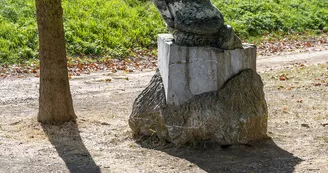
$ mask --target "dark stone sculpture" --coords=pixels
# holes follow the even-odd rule
[[[229,50],[238,48],[242,48],[242,44],[240,39],[236,36],[231,26],[224,24],[224,19],[222,15],[218,9],[208,0],[154,0],[154,4],[158,9],[172,34],[173,34],[175,43],[179,45],[188,46],[211,46]]]

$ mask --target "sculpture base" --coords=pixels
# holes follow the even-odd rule
[[[169,34],[160,34],[158,37],[158,58],[160,74],[163,80],[166,98],[166,103],[169,104],[179,105],[195,96],[206,92],[217,91],[222,88],[226,81],[243,70],[250,69],[256,71],[256,47],[253,45],[245,45],[243,49],[225,50],[213,47],[195,47],[179,46],[172,42],[173,37]]]
[[[130,115],[129,124],[135,136],[135,137],[152,136],[156,135],[159,139],[171,142],[177,145],[196,144],[204,142],[216,143],[220,145],[229,145],[241,143],[245,144],[251,141],[266,139],[268,111],[263,91],[263,84],[259,75],[252,70],[245,70],[228,81],[223,88],[218,91],[204,93],[196,96],[181,105],[169,105],[165,104],[165,96],[163,83],[159,71],[154,75],[150,83],[134,102],[132,114]]]
[[[256,46],[245,46],[244,49],[226,50],[210,47],[194,47],[178,46],[172,42],[172,36],[168,34],[159,35],[158,44],[159,70],[153,77],[150,83],[134,102],[132,114],[130,115],[129,124],[136,137],[145,136],[156,136],[160,139],[171,142],[178,145],[191,144],[195,144],[207,141],[217,143],[225,146],[240,143],[245,143],[266,138],[268,112],[263,90],[263,84],[260,77],[256,72]]]

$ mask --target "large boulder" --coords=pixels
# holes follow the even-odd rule
[[[196,96],[181,105],[166,105],[164,89],[161,77],[159,71],[154,75],[150,83],[134,102],[132,113],[129,119],[129,124],[135,136],[136,137],[156,135],[159,139],[171,142],[177,145],[194,144],[205,142],[213,142],[222,145],[228,145],[248,142],[267,138],[267,124],[268,112],[263,90],[263,84],[259,75],[254,71],[250,69],[241,72],[227,81],[223,88],[217,91],[205,93]]]

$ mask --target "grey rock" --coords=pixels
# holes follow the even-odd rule
[[[251,141],[265,139],[267,138],[267,124],[268,112],[263,90],[263,84],[260,77],[255,71],[249,69],[243,71],[232,78],[227,82],[223,88],[217,91],[205,93],[195,96],[187,102],[181,105],[169,105],[165,104],[165,95],[161,78],[159,72],[156,73],[150,83],[134,102],[132,114],[129,119],[129,124],[134,133],[135,137],[156,135],[160,139],[171,142],[177,145],[194,144],[206,141],[217,143],[221,145],[228,145],[242,143],[247,143]]]
[[[175,43],[179,45],[192,46],[209,46],[218,47],[224,49],[229,49],[242,48],[242,44],[240,39],[236,36],[231,26],[224,24],[224,20],[223,16],[219,10],[208,0],[154,0],[154,4],[158,9],[172,34],[173,34]]]
[[[129,120],[129,125],[132,130],[137,136],[141,135],[146,136],[151,136],[154,132],[158,133],[166,133],[165,130],[160,130],[164,127],[162,116],[161,118],[160,112],[165,106],[166,103],[165,98],[164,88],[161,77],[159,71],[157,71],[146,88],[142,91],[136,99],[133,105],[132,113]],[[160,136],[166,136],[166,134],[160,134]]]

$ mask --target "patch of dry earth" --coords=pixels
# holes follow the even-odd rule
[[[0,81],[0,172],[16,173],[25,172],[29,173],[38,172],[159,172],[284,172],[328,172],[328,127],[324,127],[320,124],[328,121],[328,113],[327,109],[328,101],[328,88],[324,85],[314,86],[316,76],[328,81],[327,76],[321,77],[321,73],[326,74],[328,65],[308,66],[308,64],[324,63],[328,62],[328,51],[314,54],[308,53],[274,58],[270,57],[258,59],[258,69],[264,81],[266,97],[269,108],[269,134],[273,139],[260,143],[255,143],[248,146],[233,146],[227,149],[212,146],[208,148],[199,149],[185,148],[178,148],[171,146],[162,147],[137,143],[132,139],[132,135],[127,122],[134,100],[150,80],[154,72],[122,74],[93,73],[89,75],[73,77],[70,81],[74,104],[78,119],[77,123],[69,123],[58,126],[43,126],[35,121],[38,108],[38,78],[33,77],[21,79],[7,78]],[[282,81],[278,78],[283,74],[287,74],[290,80]],[[307,64],[302,67],[298,64]],[[113,79],[110,83],[108,79]]]

